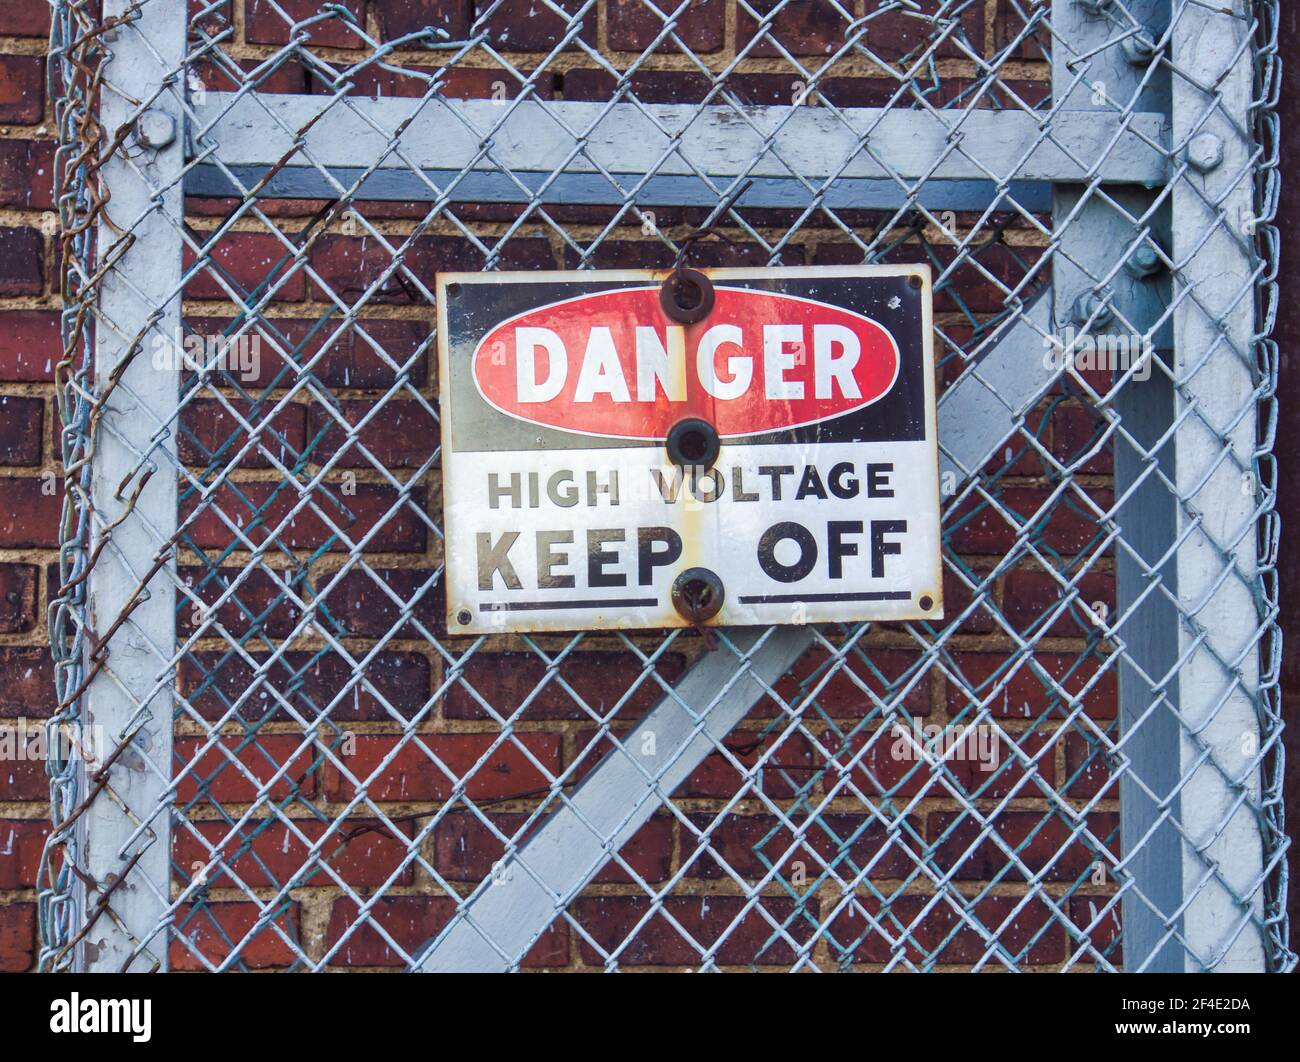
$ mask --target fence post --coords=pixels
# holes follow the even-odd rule
[[[1255,281],[1261,263],[1254,247],[1254,146],[1252,132],[1254,6],[1247,0],[1222,0],[1214,5],[1183,4],[1172,24],[1171,57],[1180,74],[1173,79],[1173,144],[1180,171],[1172,189],[1175,276],[1176,480],[1179,499],[1177,573],[1180,613],[1178,686],[1181,733],[1184,929],[1188,969],[1259,972],[1265,968],[1261,831],[1256,812],[1260,797],[1258,693],[1261,620],[1256,604],[1258,480],[1255,467],[1258,388]]]
[[[1085,330],[1078,313],[1110,300],[1087,328],[1095,335],[1113,331],[1134,332],[1150,342],[1153,362],[1148,380],[1122,385],[1110,404],[1119,420],[1114,442],[1115,520],[1121,531],[1115,550],[1116,594],[1113,641],[1118,645],[1119,732],[1111,736],[1120,776],[1121,861],[1115,872],[1123,889],[1123,956],[1127,969],[1166,970],[1181,968],[1182,952],[1175,938],[1181,895],[1173,869],[1180,863],[1177,751],[1180,730],[1172,681],[1176,666],[1178,613],[1173,603],[1176,500],[1168,485],[1173,479],[1173,452],[1167,441],[1174,414],[1173,382],[1165,369],[1172,340],[1169,328],[1160,323],[1169,299],[1168,276],[1158,267],[1150,276],[1135,276],[1122,260],[1145,226],[1156,246],[1169,248],[1169,210],[1150,189],[1061,185],[1053,198],[1061,249],[1054,262],[1057,331]],[[1154,57],[1134,63],[1118,39],[1134,27],[1116,11],[1072,0],[1056,0],[1052,13],[1054,105],[1072,109],[1169,111],[1169,72],[1160,67],[1143,83]],[[1133,0],[1126,7],[1149,41],[1158,41],[1169,24],[1169,0]]]
[[[177,518],[177,463],[174,418],[178,402],[178,371],[153,367],[153,352],[176,337],[181,323],[183,120],[183,66],[188,19],[185,0],[104,0],[104,20],[130,15],[113,33],[98,117],[109,139],[134,122],[135,129],[103,169],[113,227],[102,223],[98,231],[98,264],[104,271],[96,314],[94,380],[102,412],[95,430],[90,555],[98,554],[87,583],[92,639],[83,720],[88,733],[102,736],[102,760],[113,758],[98,789],[93,764],[86,783],[92,800],[80,822],[80,844],[88,877],[83,918],[89,929],[80,946],[78,966],[87,971],[167,969],[166,938],[150,940],[170,901],[170,801],[164,800],[171,779],[175,635],[175,533]]]

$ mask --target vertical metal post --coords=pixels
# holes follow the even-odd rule
[[[1183,74],[1173,80],[1173,143],[1189,167],[1172,189],[1176,283],[1175,331],[1178,427],[1175,438],[1179,508],[1178,591],[1183,620],[1179,645],[1179,703],[1183,724],[1180,765],[1185,781],[1182,794],[1184,929],[1188,968],[1259,972],[1265,968],[1265,940],[1257,919],[1262,913],[1262,840],[1256,814],[1261,784],[1254,764],[1259,746],[1256,578],[1256,487],[1253,463],[1257,432],[1254,272],[1256,263],[1251,215],[1254,193],[1251,127],[1253,5],[1247,0],[1220,0],[1215,5],[1181,4],[1171,34],[1172,60]]]
[[[1175,710],[1178,612],[1165,592],[1174,593],[1175,571],[1170,555],[1175,541],[1176,500],[1166,483],[1173,480],[1173,448],[1161,443],[1173,424],[1174,398],[1171,377],[1157,363],[1146,380],[1121,386],[1112,405],[1122,424],[1114,443],[1116,519],[1124,534],[1116,550],[1116,640],[1124,653],[1118,667],[1119,709],[1118,759],[1128,765],[1120,775],[1121,861],[1118,876],[1127,889],[1123,903],[1123,956],[1127,969],[1180,970],[1183,952],[1177,938],[1181,900],[1178,765],[1179,721]],[[1058,335],[1084,330],[1081,316],[1110,301],[1091,321],[1091,333],[1133,332],[1150,337],[1154,357],[1167,364],[1171,339],[1168,327],[1152,332],[1169,300],[1168,274],[1134,275],[1117,257],[1135,241],[1140,231],[1130,218],[1146,218],[1158,245],[1169,247],[1168,213],[1151,190],[1108,186],[1103,195],[1084,186],[1057,185],[1053,200],[1061,250],[1054,259],[1055,320]],[[1074,0],[1054,0],[1053,102],[1069,109],[1117,110],[1126,107],[1167,113],[1170,105],[1168,72],[1143,80],[1152,60],[1114,42],[1133,27],[1113,9]],[[1132,0],[1125,6],[1152,42],[1160,39],[1169,23],[1169,0]]]
[[[94,777],[86,781],[94,799],[81,820],[81,842],[88,883],[83,920],[92,924],[80,946],[78,966],[89,971],[166,969],[166,939],[148,939],[169,903],[170,845],[168,810],[163,801],[171,773],[175,630],[174,551],[170,541],[177,523],[176,444],[170,421],[177,406],[179,372],[152,364],[157,342],[171,344],[180,326],[180,304],[183,141],[180,97],[187,22],[186,0],[104,0],[104,19],[131,18],[113,31],[99,118],[110,140],[124,125],[136,127],[102,172],[111,198],[107,211],[119,231],[102,224],[97,234],[99,263],[116,258],[104,277],[95,319],[95,385],[98,396],[110,392],[94,437],[92,553],[99,553],[88,580],[89,609],[95,638],[88,670],[98,668],[84,698],[84,722],[90,734],[103,736],[105,759],[127,741],[107,772],[107,784],[96,793]]]

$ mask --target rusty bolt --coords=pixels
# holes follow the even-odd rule
[[[678,614],[692,624],[700,624],[716,616],[721,609],[725,599],[725,591],[721,580],[712,570],[701,567],[693,567],[684,571],[675,579],[671,589],[671,601]]]
[[[662,284],[660,292],[661,307],[668,318],[683,324],[698,323],[708,317],[715,305],[715,295],[712,283],[706,275],[694,269],[678,269],[671,273]]]
[[[159,150],[170,145],[176,139],[176,121],[170,114],[154,109],[149,109],[142,113],[136,123],[136,139],[142,146],[155,150]]]

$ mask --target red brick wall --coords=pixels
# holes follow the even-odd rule
[[[53,667],[47,644],[45,608],[50,596],[51,566],[56,564],[61,485],[57,480],[57,416],[52,387],[54,368],[60,357],[58,281],[52,187],[54,149],[52,111],[45,89],[44,58],[49,27],[48,6],[40,0],[18,0],[0,6],[0,726],[16,729],[23,718],[35,729],[54,711]],[[23,759],[0,763],[0,971],[23,971],[33,966],[36,937],[35,872],[47,827],[48,787],[42,761]]]
[[[41,473],[56,470],[52,369],[59,356],[57,278],[50,237],[51,116],[41,74],[44,0],[14,0],[0,8],[0,570],[0,720],[41,719],[54,709],[45,619],[59,503]],[[17,863],[0,858],[0,971],[29,969],[34,949],[34,876],[47,794],[41,763],[0,771],[0,852],[12,836]],[[549,770],[596,760],[591,719],[553,683],[517,724],[524,746]],[[369,680],[400,713],[415,713],[443,683],[445,659],[411,630],[387,641]],[[420,725],[421,740],[453,770],[472,766],[499,729],[462,685],[453,685]],[[449,795],[449,785],[424,754],[410,746],[372,782],[369,795],[406,829],[417,829]],[[451,904],[422,869],[407,869],[387,891],[376,917],[408,951],[431,937],[449,916]],[[320,873],[295,892],[279,924],[313,957],[323,954],[354,919],[355,904]],[[508,834],[534,806],[545,777],[509,743],[474,776],[468,795],[485,803]],[[502,847],[481,825],[459,810],[441,822],[423,852],[440,874],[464,890],[488,873]],[[406,600],[440,562],[440,545],[417,519],[385,523],[368,563]],[[543,671],[520,643],[500,638],[473,658],[465,679],[503,715],[519,705]],[[316,371],[355,421],[388,389],[392,373],[358,340],[338,345]],[[461,35],[472,18],[468,1],[350,0],[348,6],[376,34],[388,39],[432,24]],[[572,910],[598,943],[612,947],[645,910],[643,891],[610,866]],[[737,899],[726,875],[708,858],[696,862],[669,907],[704,942],[732,920]],[[418,468],[434,443],[435,427],[416,402],[393,403],[363,437],[367,448],[394,470]],[[354,301],[386,262],[369,242],[337,225],[312,249],[311,265],[345,301]],[[595,637],[560,670],[582,697],[608,710],[640,672],[628,651]],[[506,0],[491,23],[496,45],[521,71],[534,69],[563,27],[542,5]],[[397,612],[370,580],[355,572],[330,594],[329,607],[358,653],[386,638]],[[432,308],[395,283],[366,305],[364,326],[392,352],[412,351],[432,326]],[[331,864],[349,885],[363,891],[385,882],[401,856],[397,839],[361,818]],[[722,68],[754,31],[730,0],[702,0],[680,31],[713,68]],[[643,829],[623,855],[649,882],[664,882],[689,858],[695,840],[679,822],[660,814]],[[604,0],[582,36],[625,66],[654,36],[636,0]],[[375,768],[401,732],[372,696],[360,694],[332,714],[358,736],[349,766],[362,776]],[[251,288],[281,254],[265,225],[249,216],[213,253],[228,279]],[[421,236],[407,264],[429,286],[437,270],[480,268],[484,258],[445,216]],[[278,827],[264,831],[234,869],[265,896],[300,864],[303,846]],[[215,963],[226,948],[210,917],[238,940],[255,914],[229,881],[215,880],[208,910],[188,925],[196,946]],[[283,24],[261,0],[232,0],[235,36],[223,47],[249,68],[286,40]],[[990,571],[1015,536],[997,514],[971,507],[958,514],[954,544],[974,572]],[[960,303],[983,315],[1001,308],[1002,295],[981,270],[967,265],[937,302],[940,327],[958,342],[970,331]],[[499,249],[502,268],[549,269],[575,265],[576,253],[536,215]],[[1011,645],[987,613],[976,613],[953,638],[954,663],[973,682],[989,677]],[[991,599],[1023,629],[1058,600],[1048,577],[1028,565],[995,581]],[[767,44],[742,63],[727,84],[749,103],[789,102],[793,86],[787,63]],[[820,4],[798,3],[776,21],[776,35],[796,56],[821,57],[843,37]],[[548,67],[537,93],[565,99],[607,99],[613,79],[574,48]],[[641,100],[698,99],[704,81],[686,59],[665,49],[632,78]],[[775,822],[751,800],[719,829],[714,845],[740,873],[763,873],[751,849]],[[1086,448],[1096,421],[1079,401],[1058,396],[1043,405],[1044,441],[1063,460]],[[669,251],[627,216],[592,257],[597,266],[667,265]],[[1003,240],[979,253],[982,269],[1014,285],[1045,243],[1028,225],[1008,225]],[[861,250],[824,220],[805,225],[782,259],[791,264],[861,261]],[[714,755],[681,790],[702,827],[736,789],[735,769]],[[335,657],[298,674],[305,651],[270,681],[289,698],[329,699],[348,678]],[[864,105],[886,101],[894,84],[855,56],[823,88],[837,104]],[[196,469],[233,431],[217,404],[207,400],[187,417],[181,457]],[[322,292],[300,274],[288,279],[268,316],[292,336],[328,306]],[[525,965],[555,969],[600,966],[596,951],[560,922],[534,949]],[[1049,493],[1038,458],[1017,453],[1003,473],[1003,503],[1028,516]],[[1075,615],[1056,621],[1037,660],[1058,675],[1087,652],[1087,623]],[[623,966],[691,964],[692,955],[661,921],[623,954]],[[1088,762],[1080,739],[1048,729],[1039,774],[1060,789]],[[393,491],[365,461],[349,457],[331,479],[353,471],[358,491],[348,501],[364,525],[390,503]],[[988,844],[967,855],[960,831],[935,856],[974,892],[1001,864]],[[936,671],[908,695],[908,708],[928,722],[943,722],[962,707],[963,695]],[[863,645],[890,681],[917,659],[911,640],[899,630],[881,626]],[[1021,731],[1053,707],[1043,686],[1022,672],[1011,684],[1007,729]],[[966,18],[967,37],[988,56],[1012,33],[1003,0],[989,0]],[[1084,550],[1096,527],[1063,504],[1048,519],[1043,541],[1063,554]],[[197,277],[186,291],[185,314],[198,330],[231,314],[210,272]],[[398,961],[379,935],[366,927],[333,958],[340,968],[388,968]],[[480,54],[446,79],[450,95],[490,97],[502,71]],[[295,450],[328,423],[319,405],[300,397],[275,425]],[[339,811],[354,794],[338,769],[305,773],[304,794],[326,811]],[[490,245],[518,214],[516,207],[465,205],[451,211]],[[415,227],[424,206],[361,203],[358,210],[398,242]],[[842,676],[821,697],[831,717],[847,728],[869,710],[863,692]],[[1031,100],[1046,93],[1047,68],[1027,49],[1005,69],[1005,81]],[[585,247],[613,212],[560,206],[547,209]],[[768,927],[752,915],[721,951],[718,962],[748,964]],[[251,968],[285,967],[293,956],[277,934],[264,931],[243,957]],[[707,242],[697,256],[705,264],[764,262],[765,253],[738,233],[739,247]],[[952,800],[919,803],[913,828],[934,841],[952,820]],[[359,92],[423,93],[424,83],[380,70],[357,80]],[[320,53],[338,62],[357,57],[358,41],[344,26],[319,30]],[[214,777],[207,794],[236,808],[251,797],[251,786],[228,769]],[[1044,933],[1028,954],[1030,965],[1060,964],[1069,952],[1059,925]],[[940,57],[945,95],[970,82],[975,66],[952,47]],[[261,748],[285,758],[296,748],[295,727],[279,716],[265,727]],[[192,693],[223,647],[211,638],[182,669],[181,686]],[[187,207],[196,233],[215,230],[233,203],[191,200]],[[287,64],[265,84],[276,92],[322,91],[301,66]],[[297,232],[321,203],[279,203],[266,210],[286,232]],[[773,715],[770,707],[756,712],[729,741],[743,760],[757,757],[754,735]],[[884,59],[918,43],[901,19],[873,37]],[[1109,497],[1110,459],[1101,456],[1076,481],[1104,503]],[[1113,606],[1113,567],[1107,557],[1085,584],[1085,597]],[[1070,799],[1088,799],[1107,785],[1105,771],[1094,763],[1066,789]],[[266,460],[253,454],[236,475],[250,494],[268,491]],[[957,934],[943,952],[943,963],[968,964],[983,952],[970,934]],[[1021,855],[1031,868],[1049,863],[1063,840],[1048,830]],[[626,730],[654,699],[651,679],[628,700],[615,728]],[[745,212],[773,240],[796,220],[790,211]],[[417,605],[417,617],[441,635],[441,588],[431,587]],[[1054,866],[1053,887],[1087,866],[1088,854],[1076,845]],[[658,668],[671,682],[700,646],[688,637]],[[247,684],[246,666],[227,664],[215,673],[216,687],[235,695]],[[229,537],[217,520],[205,516],[196,528],[196,545],[217,548]],[[1114,681],[1106,681],[1089,700],[1090,715],[1114,719]],[[679,235],[700,212],[660,208],[656,223]],[[851,799],[834,806],[844,836],[861,824],[864,809]],[[297,524],[291,544],[301,552],[323,541],[318,521]],[[1095,811],[1098,836],[1114,834],[1117,802],[1106,798]],[[297,618],[281,608],[261,621],[272,637],[285,636]],[[1035,815],[1014,808],[1000,828],[1017,842]],[[776,758],[796,768],[810,764],[808,748],[789,740]],[[422,361],[411,374],[417,390],[436,396],[434,369]],[[857,964],[879,964],[890,957],[871,939],[853,955]],[[202,845],[181,836],[175,854],[182,867],[203,856]],[[1109,886],[1085,886],[1070,907],[1086,923],[1089,893],[1104,897]],[[1017,934],[1046,925],[1045,911],[1028,908],[1017,920]],[[855,858],[865,862],[882,841],[868,829],[855,845]],[[878,216],[840,212],[868,241]],[[197,710],[212,719],[222,701],[212,692],[193,695]],[[435,479],[416,498],[436,520],[439,503]],[[810,654],[781,689],[788,694],[819,662]],[[249,750],[240,756],[254,776],[270,777],[266,762]],[[185,754],[203,728],[184,722],[177,746]],[[774,800],[791,795],[777,771],[763,783]],[[891,855],[878,869],[883,878],[902,877],[908,868]],[[945,591],[952,615],[969,600],[952,580]],[[993,897],[980,916],[997,925],[1007,897]],[[172,947],[177,968],[201,968],[191,952]],[[270,592],[256,577],[241,596],[247,604]],[[404,53],[404,65],[428,70],[429,52]],[[934,924],[922,939],[936,947],[953,927]],[[215,831],[214,815],[200,803],[190,817]],[[319,462],[340,443],[336,429],[314,453]],[[915,239],[891,255],[915,261],[922,249]],[[279,0],[285,9],[317,10],[317,0]],[[1076,684],[1097,668],[1100,657],[1087,655]],[[203,76],[212,89],[230,86],[210,67]],[[943,236],[931,226],[924,235],[950,257]],[[860,680],[879,691],[882,682],[859,664]],[[344,558],[331,555],[312,570],[336,570]],[[882,782],[897,764],[871,764]],[[230,609],[222,622],[235,631],[241,619]],[[789,962],[778,949],[759,962]]]

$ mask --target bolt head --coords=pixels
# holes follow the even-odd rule
[[[1142,67],[1149,66],[1156,56],[1158,51],[1155,41],[1149,36],[1144,33],[1137,33],[1126,38],[1122,43],[1121,47],[1128,62],[1132,65]]]
[[[1152,276],[1160,270],[1162,263],[1161,258],[1156,249],[1148,244],[1144,244],[1135,251],[1128,261],[1127,266],[1130,273],[1136,277],[1141,278]]]
[[[1222,140],[1214,133],[1204,132],[1195,136],[1188,145],[1187,160],[1190,166],[1202,173],[1207,173],[1218,167],[1224,160],[1224,145]]]
[[[171,144],[176,139],[176,123],[174,118],[166,112],[152,109],[145,111],[138,119],[136,125],[136,139],[144,147],[156,150],[164,148]]]
[[[1103,326],[1113,319],[1114,312],[1110,305],[1105,303],[1102,295],[1093,291],[1084,291],[1076,298],[1073,309],[1073,316],[1075,323],[1081,326],[1086,325],[1090,322],[1095,327]]]

